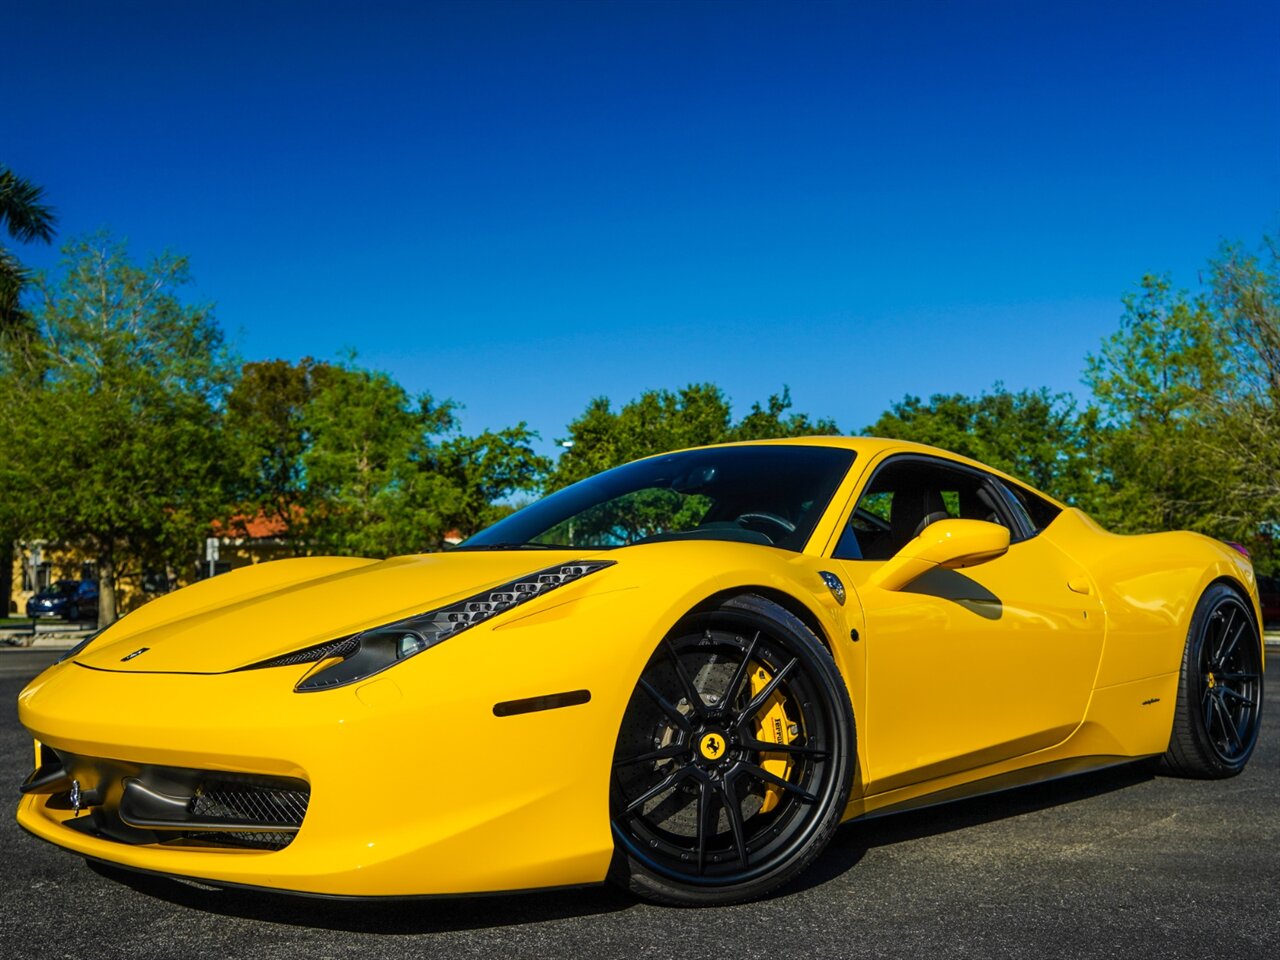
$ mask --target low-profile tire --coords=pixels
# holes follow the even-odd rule
[[[1263,702],[1263,679],[1261,640],[1252,606],[1240,592],[1225,583],[1216,583],[1203,594],[1192,616],[1182,661],[1177,700],[1169,745],[1162,759],[1163,770],[1179,776],[1216,780],[1237,775],[1244,769],[1256,744]]]
[[[847,688],[826,647],[800,620],[770,599],[743,594],[681,620],[664,639],[644,669],[624,715],[615,751],[610,793],[610,812],[616,852],[609,879],[648,900],[675,905],[723,904],[755,899],[800,874],[827,845],[840,821],[849,798],[856,758],[854,723]]]

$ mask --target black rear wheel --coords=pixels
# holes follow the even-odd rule
[[[1252,607],[1240,593],[1226,584],[1214,584],[1203,595],[1192,618],[1183,659],[1173,729],[1163,764],[1171,773],[1195,778],[1226,778],[1243,771],[1256,743],[1262,709],[1263,683],[1260,636]]]
[[[776,604],[758,596],[740,596],[711,611],[686,617],[664,640],[645,667],[624,716],[615,752],[610,813],[618,851],[611,877],[647,899],[687,905],[735,902],[756,897],[794,877],[825,848],[848,802],[855,754],[853,722],[846,687],[825,647],[798,619]]]

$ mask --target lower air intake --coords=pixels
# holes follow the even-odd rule
[[[289,845],[304,822],[310,799],[310,786],[301,779],[253,774],[239,774],[146,764],[77,755],[45,747],[39,768],[22,787],[23,792],[43,795],[47,810],[58,813],[63,826],[103,838],[130,844],[178,843],[183,846],[232,847],[261,850],[279,850]]]

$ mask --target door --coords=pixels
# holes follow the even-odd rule
[[[893,456],[876,467],[833,554],[864,607],[867,681],[864,740],[874,793],[1043,749],[1062,741],[1083,720],[1101,655],[1105,622],[1102,608],[1082,569],[1044,538],[1039,538],[1026,510],[998,478],[936,457]],[[944,518],[981,519],[1010,527],[1011,545],[1005,556],[960,570],[937,569],[895,592],[869,585],[868,580],[897,550],[931,523]]]

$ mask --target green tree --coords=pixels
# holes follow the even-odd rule
[[[12,527],[22,536],[72,543],[85,547],[96,560],[101,592],[99,622],[110,623],[117,614],[116,591],[120,579],[162,565],[190,566],[195,545],[222,508],[226,481],[220,409],[235,370],[209,307],[184,304],[178,294],[189,278],[186,259],[166,255],[141,266],[131,262],[123,245],[102,234],[68,244],[60,282],[39,282],[32,316],[35,338],[22,347],[9,340],[0,346],[0,490]]]
[[[234,438],[240,488],[232,521],[242,523],[260,513],[279,522],[294,553],[326,553],[383,556],[439,549],[451,530],[467,536],[510,511],[510,497],[537,490],[551,463],[530,446],[538,436],[525,425],[470,436],[458,433],[455,403],[434,400],[428,393],[415,398],[387,374],[360,368],[352,361],[337,366],[307,358],[295,363],[279,360],[246,364],[227,402],[227,425]]]
[[[864,433],[928,444],[967,456],[1021,479],[1058,498],[1087,510],[1094,507],[1090,444],[1096,434],[1093,416],[1079,414],[1073,397],[1067,393],[1052,394],[1047,388],[1010,392],[998,381],[991,391],[974,396],[935,394],[927,402],[909,395],[881,415]]]
[[[730,406],[722,391],[712,384],[691,384],[677,391],[659,390],[647,391],[615,412],[608,398],[600,397],[590,401],[584,413],[568,425],[568,439],[559,442],[566,447],[548,482],[549,490],[555,490],[605,470],[639,458],[671,450],[722,442],[727,439],[731,425]]]
[[[0,165],[0,223],[11,238],[20,243],[42,242],[51,243],[57,218],[52,208],[43,202],[44,189]],[[31,321],[20,305],[21,295],[31,276],[11,251],[0,244],[0,336],[11,335],[18,331],[30,331]]]
[[[1256,534],[1260,525],[1273,535],[1280,534],[1280,296],[1280,250],[1274,240],[1264,237],[1260,252],[1252,253],[1235,244],[1226,245],[1211,266],[1211,300],[1229,359],[1230,382],[1207,398],[1209,441],[1216,460],[1233,465],[1230,499],[1244,529]]]
[[[303,507],[305,521],[300,527],[309,551],[379,557],[428,550],[438,545],[442,533],[436,480],[423,468],[437,437],[455,426],[455,405],[449,401],[437,403],[429,394],[414,398],[387,374],[347,365],[316,368],[312,395],[304,412],[305,449],[300,462],[307,483]]]
[[[226,421],[235,463],[238,467],[234,515],[226,519],[233,530],[260,514],[276,522],[286,543],[298,553],[305,552],[303,507],[308,493],[302,459],[309,446],[308,409],[317,391],[317,381],[330,373],[326,366],[306,357],[295,364],[282,359],[245,363],[226,403]]]
[[[675,391],[651,390],[614,411],[607,397],[592,399],[583,414],[569,424],[565,449],[547,483],[552,491],[625,462],[673,450],[730,441],[838,433],[835,422],[827,419],[812,420],[805,414],[788,414],[792,402],[787,388],[764,404],[754,403],[749,413],[738,423],[733,422],[730,403],[721,389],[710,383],[692,384]]]
[[[816,435],[836,435],[840,431],[834,420],[826,418],[812,419],[805,413],[788,413],[792,405],[789,387],[784,386],[782,393],[771,395],[763,406],[758,402],[753,402],[750,412],[729,430],[727,439],[736,441],[759,440]]]
[[[1212,457],[1211,399],[1229,389],[1229,358],[1218,321],[1206,299],[1172,292],[1166,279],[1146,275],[1137,292],[1126,297],[1120,328],[1103,343],[1100,353],[1088,356],[1085,381],[1092,390],[1102,430],[1097,439],[1098,474],[1106,493],[1099,500],[1099,520],[1120,532],[1191,528],[1219,535],[1238,531],[1242,519],[1227,496],[1232,465]]]
[[[435,495],[442,508],[438,523],[444,534],[455,530],[463,539],[497,521],[514,509],[510,504],[511,496],[536,492],[551,468],[551,461],[535,452],[531,445],[538,435],[521,421],[517,426],[497,431],[485,431],[475,436],[458,436],[445,441],[433,450],[425,465],[429,475],[428,487]]]
[[[1225,357],[1225,377],[1202,392],[1199,440],[1215,482],[1215,503],[1206,509],[1202,530],[1249,544],[1259,570],[1275,572],[1280,563],[1280,254],[1274,240],[1265,236],[1257,252],[1236,243],[1225,244],[1210,265],[1207,300],[1215,326],[1214,334]]]

